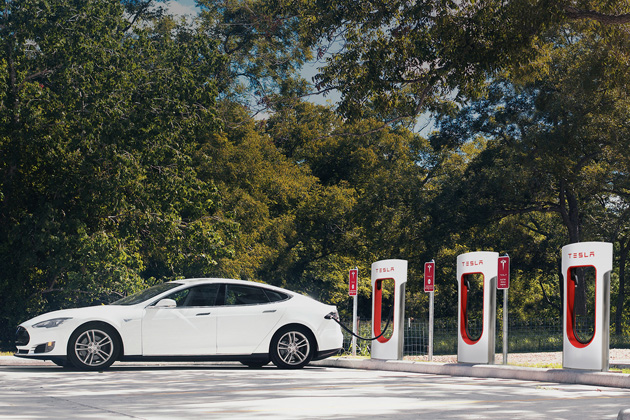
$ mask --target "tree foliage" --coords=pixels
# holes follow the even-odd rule
[[[482,145],[481,150],[468,164],[454,192],[446,190],[444,196],[455,214],[469,216],[461,219],[464,226],[477,226],[484,221],[488,226],[512,220],[528,230],[533,239],[537,237],[559,249],[562,244],[587,240],[616,242],[620,225],[625,225],[627,157],[628,113],[626,80],[616,78],[627,70],[624,66],[619,67],[616,58],[627,51],[596,31],[577,33],[568,30],[560,36],[554,37],[545,59],[530,65],[530,73],[515,74],[511,81],[498,79],[488,88],[486,96],[461,109],[456,116],[443,119],[432,141],[437,148],[453,148],[468,147],[472,141]],[[530,273],[543,266],[542,261],[547,261],[548,276],[537,278],[545,301],[561,302],[562,290],[552,262],[542,254],[538,256],[539,267],[531,267]],[[525,261],[535,252],[530,251],[518,258]],[[545,214],[555,215],[554,219],[543,222]],[[546,254],[555,252],[545,247]],[[458,206],[467,207],[463,213]]]
[[[209,158],[196,153],[208,135],[220,129],[214,110],[217,91],[211,75],[221,61],[212,41],[187,28],[178,28],[166,20],[131,32],[121,2],[77,2],[63,1],[5,2],[0,16],[1,64],[0,149],[1,197],[0,210],[0,253],[4,269],[0,279],[4,320],[13,325],[26,309],[32,313],[61,306],[88,303],[135,290],[156,278],[208,274],[218,260],[231,252],[224,245],[231,221],[216,219],[221,199],[212,181],[200,179],[194,165]]]
[[[284,286],[339,306],[345,316],[351,311],[346,285],[348,268],[360,267],[360,316],[371,317],[370,263],[382,258],[408,259],[407,316],[424,317],[429,297],[421,291],[423,262],[437,260],[436,317],[454,317],[457,307],[456,256],[467,251],[494,250],[512,256],[511,312],[522,318],[557,314],[561,304],[559,250],[565,243],[583,240],[614,241],[618,268],[613,276],[616,328],[622,334],[628,321],[625,275],[630,240],[628,219],[630,186],[628,63],[627,5],[619,2],[534,0],[441,2],[199,0],[200,15],[191,22],[170,16],[152,0],[99,1],[49,0],[0,1],[0,293],[1,343],[8,348],[15,323],[47,310],[109,301],[153,283],[181,277],[218,276],[249,279]],[[311,88],[298,72],[309,59],[325,63],[314,81],[320,91],[339,90],[343,97],[336,107],[318,106],[303,100]],[[415,131],[415,117],[427,110],[435,115],[435,132],[426,138]]]
[[[522,0],[444,1],[366,1],[356,2],[329,0],[307,1],[293,1],[282,2],[280,7],[286,19],[298,18],[304,44],[312,48],[318,58],[326,60],[316,79],[316,87],[323,92],[334,88],[343,95],[338,109],[347,118],[359,118],[374,110],[386,123],[395,123],[416,117],[426,111],[443,112],[448,109],[448,103],[478,97],[487,79],[507,68],[513,68],[541,57],[537,41],[562,28],[565,23],[598,22],[610,25],[628,22],[628,6],[623,2]]]

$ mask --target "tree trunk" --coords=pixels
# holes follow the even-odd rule
[[[580,229],[579,206],[577,198],[570,188],[565,180],[560,180],[560,187],[559,206],[562,219],[568,231],[569,239],[570,244],[580,242]],[[587,312],[587,293],[585,273],[583,269],[576,269],[571,274],[575,283],[566,281],[568,288],[575,284],[574,305],[574,310],[577,315],[585,316]],[[563,277],[568,273],[562,273]],[[560,285],[561,290],[563,285]]]
[[[567,185],[566,181],[562,180],[560,182],[559,208],[563,222],[567,228],[569,236],[569,244],[580,242],[580,233],[579,204],[576,196]]]

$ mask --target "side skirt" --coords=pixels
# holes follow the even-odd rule
[[[218,361],[250,361],[269,362],[269,355],[265,353],[263,354],[239,355],[218,355],[196,356],[124,356],[119,359],[121,361],[144,361],[167,362],[173,362]]]

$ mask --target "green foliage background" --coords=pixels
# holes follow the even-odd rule
[[[360,316],[371,317],[370,263],[383,258],[408,259],[407,316],[425,318],[429,299],[421,290],[423,262],[437,261],[436,318],[455,317],[456,307],[455,259],[463,251],[492,250],[512,256],[511,316],[524,320],[559,315],[561,300],[559,253],[564,244],[587,240],[614,242],[615,250],[612,296],[616,333],[629,334],[625,271],[630,243],[630,180],[629,36],[623,19],[629,8],[624,2],[572,1],[392,2],[362,1],[198,0],[200,14],[192,22],[164,14],[160,2],[135,0],[3,0],[0,9],[0,348],[11,349],[15,325],[35,315],[60,308],[107,303],[152,284],[184,277],[220,276],[261,281],[293,289],[338,306],[344,316],[352,313],[346,285],[348,268],[360,267]],[[340,91],[342,100],[335,106],[317,106],[305,99],[314,92]],[[313,83],[300,77],[300,68],[316,59],[322,65]],[[418,120],[431,114],[434,132],[419,134]],[[615,16],[620,21],[604,22],[602,16]]]

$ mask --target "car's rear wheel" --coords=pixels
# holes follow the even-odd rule
[[[120,349],[115,331],[110,326],[103,324],[88,324],[78,328],[71,336],[68,345],[68,352],[67,356],[72,365],[81,370],[99,370],[106,369],[114,363],[118,355]]]
[[[272,339],[270,350],[270,358],[277,367],[285,369],[293,369],[302,368],[311,361],[315,347],[314,340],[309,331],[302,327],[296,326],[292,326],[279,331]]]

